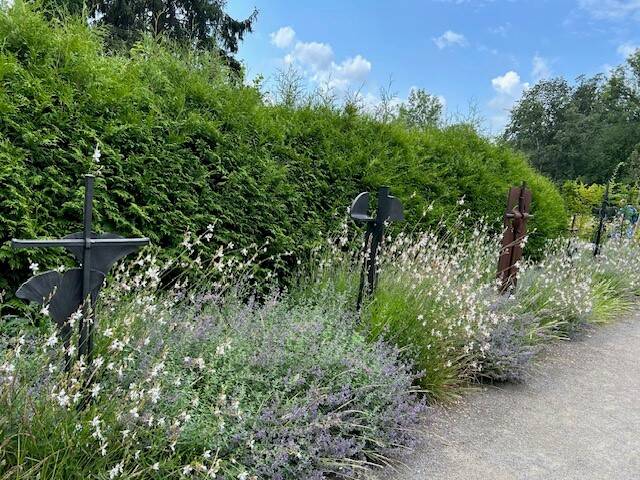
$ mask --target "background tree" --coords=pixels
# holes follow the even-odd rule
[[[45,5],[66,11],[73,14],[81,14],[85,8],[89,16],[95,20],[97,24],[107,26],[109,31],[108,40],[113,47],[123,46],[129,48],[147,32],[155,36],[162,35],[179,43],[201,49],[218,49],[221,55],[234,70],[240,70],[240,65],[233,57],[246,33],[250,33],[257,15],[257,9],[245,20],[236,20],[225,12],[227,0],[87,0],[83,3],[79,0],[46,0]]]
[[[399,107],[398,118],[408,126],[418,128],[435,127],[440,124],[443,110],[443,104],[441,99],[420,88],[413,88],[410,93],[407,102],[403,104]]]
[[[572,86],[563,78],[543,80],[526,91],[511,112],[511,119],[504,133],[504,139],[513,146],[527,153],[535,166],[556,180],[578,179],[587,183],[604,182],[609,178],[618,162],[626,162],[621,174],[623,179],[631,175],[629,158],[640,145],[640,51],[636,51],[625,64],[615,69],[607,76],[601,74],[590,78],[580,76]]]

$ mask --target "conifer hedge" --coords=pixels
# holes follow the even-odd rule
[[[386,184],[404,201],[409,222],[416,222],[430,202],[435,206],[421,222],[434,222],[458,208],[461,196],[474,214],[498,218],[504,210],[507,187],[525,180],[534,191],[532,251],[538,250],[546,238],[559,235],[566,226],[566,214],[559,194],[553,184],[533,170],[522,155],[484,139],[466,125],[417,132],[396,124],[384,124],[352,110],[309,104],[295,108],[267,103],[258,89],[233,80],[214,56],[178,51],[148,38],[125,55],[104,51],[103,34],[79,19],[49,21],[36,8],[17,1],[10,10],[0,12],[0,272],[0,288],[10,292],[28,276],[28,263],[36,261],[44,268],[57,265],[61,252],[13,252],[10,247],[9,238],[60,236],[80,229],[82,213],[82,175],[95,168],[90,157],[97,142],[102,151],[96,188],[96,224],[102,230],[128,235],[146,235],[169,253],[181,243],[185,230],[200,231],[214,223],[213,243],[232,242],[239,246],[269,241],[268,254],[292,252],[277,265],[283,274],[295,264],[296,256],[318,242],[341,220],[351,199],[360,191]]]

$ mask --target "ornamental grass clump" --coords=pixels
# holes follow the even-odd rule
[[[585,249],[581,248],[572,256],[568,255],[566,243],[558,241],[549,244],[544,258],[539,263],[525,262],[520,270],[517,288],[514,293],[516,300],[510,310],[519,315],[529,314],[534,315],[540,323],[557,332],[572,333],[593,320],[594,288],[593,276],[594,268],[592,258],[585,257]]]
[[[363,316],[373,338],[382,337],[395,344],[402,346],[421,371],[420,385],[431,399],[446,400],[456,396],[472,380],[485,375],[494,331],[512,320],[511,316],[494,306],[498,298],[495,281],[495,267],[499,250],[497,236],[492,234],[488,225],[481,221],[468,237],[445,234],[441,231],[429,231],[418,234],[401,234],[387,244],[379,262],[379,278],[375,295],[365,306]],[[467,213],[460,216],[461,223]]]
[[[387,236],[378,258],[378,281],[374,295],[365,298],[358,327],[372,342],[380,338],[401,348],[402,356],[419,371],[418,384],[428,399],[442,401],[457,397],[471,382],[487,379],[494,381],[521,380],[528,365],[548,327],[540,325],[535,315],[515,313],[509,297],[499,295],[495,278],[500,236],[496,229],[483,220],[477,221],[473,230],[467,231],[470,213],[462,212],[454,220],[444,219],[436,229],[421,231],[406,231]],[[303,285],[304,295],[314,297],[320,304],[338,293],[354,309],[363,260],[361,236],[354,229],[350,236],[347,224],[343,224],[342,229],[319,250],[311,263],[313,267],[306,275],[312,279]],[[313,292],[309,292],[308,285],[313,285]]]
[[[593,244],[574,240],[568,249],[566,240],[550,242],[544,258],[538,263],[529,262],[523,266],[515,295],[518,300],[513,312],[534,314],[542,324],[548,325],[560,335],[569,335],[578,331],[587,324],[608,322],[631,309],[640,292],[640,247],[634,241],[610,239],[602,247],[599,256],[593,257]]]
[[[608,241],[598,259],[591,255],[592,245],[576,243],[568,250],[566,240],[549,242],[540,261],[521,261],[516,288],[501,295],[496,280],[496,269],[500,248],[500,230],[480,220],[472,231],[445,227],[452,222],[443,222],[439,228],[422,232],[403,232],[394,237],[388,236],[378,259],[378,281],[374,294],[366,300],[362,310],[363,329],[371,339],[381,338],[401,347],[404,355],[421,373],[419,383],[429,398],[440,401],[456,397],[469,385],[479,380],[504,381],[519,381],[524,379],[530,361],[546,342],[570,336],[588,324],[606,321],[627,311],[636,299],[640,283],[640,248],[633,242]],[[342,235],[340,242],[329,249],[336,264],[326,262],[324,271],[316,275],[321,285],[329,285],[328,277],[334,275],[341,290],[353,296],[362,259],[343,250],[348,240]],[[455,224],[462,226],[468,213],[462,213]]]
[[[594,280],[594,321],[602,323],[612,320],[622,312],[629,311],[640,294],[640,248],[635,241],[617,239],[611,240],[604,245],[600,254],[594,264],[593,276]],[[588,263],[588,255],[584,254],[583,261]]]
[[[103,293],[99,314],[94,356],[91,362],[77,361],[70,373],[63,372],[64,356],[73,346],[65,348],[52,325],[45,323],[19,336],[4,336],[0,364],[0,439],[0,478],[84,479],[89,478],[173,478],[282,479],[350,477],[369,466],[383,464],[391,451],[412,444],[412,429],[424,408],[413,386],[415,375],[401,359],[399,350],[380,341],[370,342],[354,328],[354,318],[340,298],[320,304],[273,294],[258,301],[237,285],[240,279],[250,279],[253,254],[234,256],[232,249],[222,249],[212,264],[210,278],[201,270],[198,285],[181,275],[160,289],[160,283],[174,265],[185,263],[192,269],[205,268],[196,251],[199,240],[185,237],[186,254],[167,267],[150,255],[140,258],[130,269],[120,268]]]

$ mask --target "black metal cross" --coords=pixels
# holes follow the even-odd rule
[[[44,240],[30,240],[12,239],[12,247],[17,249],[61,247],[73,254],[82,267],[68,270],[63,274],[57,271],[49,271],[32,277],[19,288],[15,295],[21,298],[34,301],[42,305],[48,303],[49,313],[52,318],[61,328],[64,341],[67,347],[72,331],[69,320],[71,316],[82,307],[78,353],[79,358],[84,356],[88,364],[91,358],[93,347],[93,335],[95,319],[95,306],[98,294],[108,272],[115,262],[150,242],[148,238],[124,238],[112,233],[97,234],[92,231],[94,175],[85,175],[85,189],[83,231],[71,234],[62,239]],[[70,358],[67,358],[66,368],[70,368]]]
[[[376,217],[369,216],[369,192],[362,192],[353,201],[349,211],[352,218],[357,222],[367,224],[364,243],[365,255],[360,282],[357,303],[357,310],[361,308],[365,287],[365,276],[368,289],[368,293],[372,295],[377,279],[377,268],[376,261],[378,249],[384,237],[384,229],[387,222],[404,220],[403,206],[398,199],[390,195],[390,188],[386,186],[381,186],[378,191]]]
[[[572,217],[571,225],[569,229],[569,238],[567,244],[567,256],[571,259],[577,251],[577,248],[574,247],[574,240],[579,230],[580,229],[576,226],[577,218],[578,214],[574,213]]]
[[[594,213],[598,213],[599,219],[598,226],[595,233],[593,256],[595,257],[599,255],[601,250],[602,236],[604,232],[604,224],[606,219],[615,216],[615,208],[610,205],[609,200],[610,180],[606,185],[602,203],[600,208],[594,209]]]

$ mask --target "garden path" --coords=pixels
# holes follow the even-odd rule
[[[592,329],[578,340],[553,346],[536,363],[529,378],[523,384],[487,388],[483,392],[471,394],[455,407],[435,409],[424,424],[421,443],[413,453],[401,459],[404,464],[398,472],[386,471],[378,473],[379,480],[442,480],[557,480],[629,480],[640,479],[640,313],[630,318],[605,327]]]

